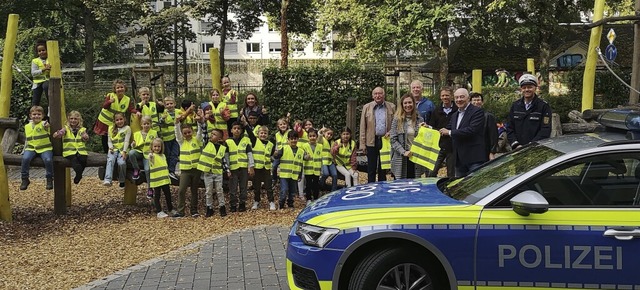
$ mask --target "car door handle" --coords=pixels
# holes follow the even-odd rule
[[[640,229],[638,228],[628,228],[623,227],[619,228],[614,228],[608,229],[604,232],[603,236],[608,237],[613,237],[619,240],[631,240],[637,237],[640,237]]]

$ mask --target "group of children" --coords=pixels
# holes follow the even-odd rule
[[[337,172],[344,174],[347,187],[358,184],[355,141],[351,139],[351,130],[345,127],[334,142],[332,129],[314,130],[312,120],[294,121],[293,130],[289,128],[288,116],[278,120],[275,140],[269,141],[269,127],[257,124],[258,112],[251,111],[247,116],[235,117],[237,93],[231,89],[227,78],[223,91],[211,90],[210,101],[197,106],[191,101],[185,99],[177,109],[175,99],[169,96],[158,102],[150,100],[150,91],[146,87],[139,90],[140,102],[135,105],[126,94],[126,84],[120,80],[114,81],[114,91],[106,96],[93,131],[102,137],[103,150],[108,155],[103,185],[112,185],[114,168],[117,164],[119,186],[124,188],[127,163],[132,164],[134,181],[139,178],[143,170],[147,181],[147,196],[153,199],[158,217],[185,217],[186,189],[191,188],[190,216],[198,216],[198,189],[203,178],[205,187],[206,217],[214,215],[213,195],[217,197],[217,210],[222,217],[228,214],[222,185],[225,175],[229,181],[229,211],[247,211],[248,180],[252,179],[254,194],[252,209],[260,208],[261,190],[266,190],[270,210],[277,210],[272,185],[279,180],[280,184],[278,208],[293,207],[296,194],[309,202],[319,197],[320,185],[325,183],[327,177],[332,177],[331,190],[337,189]],[[33,106],[30,112],[31,121],[25,127],[27,142],[23,157],[21,190],[27,189],[29,182],[29,163],[37,154],[43,158],[47,172],[47,190],[52,188],[52,157],[48,123],[43,120],[43,107]],[[76,173],[74,183],[79,183],[87,161],[87,151],[85,144],[89,138],[78,111],[71,111],[64,128],[51,134],[55,138],[63,138],[64,157],[70,160]],[[179,180],[177,209],[173,208],[170,189],[171,179]],[[141,130],[133,133],[124,116],[127,112],[140,120]],[[160,198],[163,192],[166,200],[166,211],[162,210]],[[179,179],[175,176],[176,164],[180,171]]]

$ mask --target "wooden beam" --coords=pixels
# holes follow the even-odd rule
[[[90,152],[87,159],[87,167],[102,167],[106,165],[107,157],[105,154]],[[3,156],[5,165],[12,165],[17,166],[21,165],[22,159],[22,154],[8,154],[4,153]],[[71,162],[65,158],[61,156],[54,156],[53,159],[54,163],[56,163],[64,167],[71,167]],[[31,165],[35,167],[44,167],[44,163],[40,157],[37,157],[32,160]]]
[[[0,118],[0,128],[6,129],[7,128],[18,129],[19,127],[19,120],[16,118]]]

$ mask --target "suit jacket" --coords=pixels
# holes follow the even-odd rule
[[[366,146],[375,147],[375,121],[374,108],[376,104],[374,100],[364,105],[362,110],[359,131],[360,132],[359,139],[359,149],[366,149]],[[386,117],[386,131],[384,132],[389,132],[391,127],[391,123],[393,119],[393,115],[395,111],[395,106],[392,102],[385,101]]]
[[[456,158],[456,165],[464,165],[488,161],[488,156],[485,152],[485,138],[484,133],[485,121],[484,110],[469,104],[465,111],[459,126],[455,129],[460,114],[459,110],[452,115],[451,121],[446,128],[451,130],[451,135],[453,146],[453,153]]]

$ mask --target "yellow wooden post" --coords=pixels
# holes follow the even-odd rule
[[[210,63],[211,69],[212,87],[217,89],[221,92],[222,89],[221,84],[221,76],[220,65],[219,52],[217,48],[210,48],[209,51]]]
[[[125,180],[124,198],[123,203],[126,205],[135,205],[136,203],[137,187],[136,183],[128,179]]]
[[[584,73],[583,76],[582,103],[582,111],[593,109],[594,86],[595,80],[595,74],[597,59],[598,58],[596,48],[598,48],[600,44],[600,40],[602,32],[602,26],[598,26],[591,29],[590,39]],[[595,0],[593,16],[592,22],[600,21],[603,17],[605,0]]]
[[[62,125],[66,124],[66,110],[64,94],[64,85],[62,80],[61,63],[60,55],[59,50],[59,45],[58,41],[53,40],[49,40],[47,43],[47,62],[51,65],[50,76],[51,77],[61,78],[60,85],[60,115],[62,119]],[[72,199],[71,177],[70,168],[65,167],[64,171],[65,177],[65,189],[66,205],[70,207]]]
[[[535,75],[535,66],[534,59],[532,58],[527,58],[527,70],[530,74]]]
[[[10,100],[12,84],[12,67],[15,54],[15,48],[17,36],[18,22],[19,18],[18,14],[10,14],[8,18],[7,29],[4,43],[2,67],[2,74],[0,78],[0,117],[4,118],[9,117],[10,105]],[[12,213],[9,198],[8,178],[3,159],[2,154],[0,154],[0,219],[7,221],[12,221]],[[0,137],[4,136],[4,130],[0,130]],[[0,146],[0,153],[4,151]]]
[[[482,91],[482,70],[480,69],[474,69],[472,72],[472,88],[474,92],[481,93]]]

